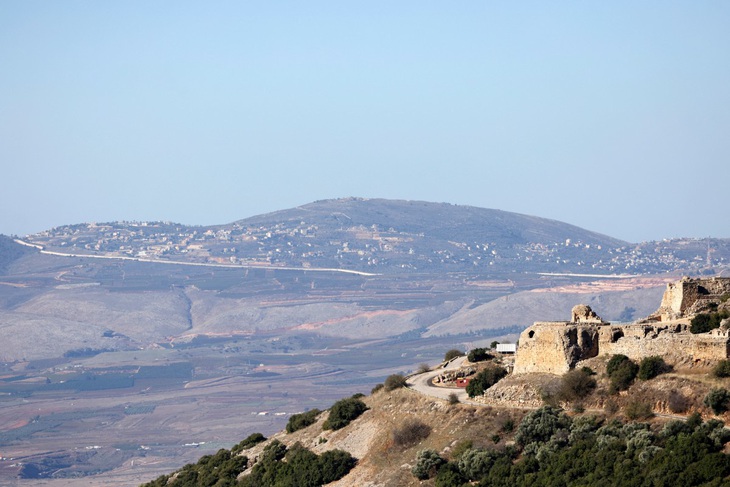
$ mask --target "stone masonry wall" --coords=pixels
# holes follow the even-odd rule
[[[543,373],[562,374],[573,368],[581,360],[601,355],[624,354],[635,361],[653,355],[663,356],[669,364],[687,361],[712,361],[730,358],[730,332],[719,329],[709,333],[693,334],[689,332],[689,317],[705,307],[708,302],[720,303],[723,295],[730,292],[730,278],[684,279],[668,285],[658,311],[643,322],[627,325],[611,325],[600,318],[588,306],[578,305],[572,309],[571,322],[537,322],[521,333],[513,373]]]
[[[705,279],[693,279],[685,277],[679,281],[667,284],[667,288],[664,293],[660,307],[653,317],[665,321],[672,320],[683,317],[695,310],[702,301],[716,299],[727,293],[730,293],[730,278],[724,278],[716,277]]]
[[[597,355],[599,350],[599,340],[598,325],[587,324],[581,325],[568,322],[546,322],[536,324],[522,332],[519,339],[518,353],[515,358],[514,373],[527,373],[536,372],[562,374],[571,369],[577,362]]]
[[[728,336],[705,334],[691,334],[686,330],[687,326],[683,324],[668,327],[638,325],[608,326],[601,330],[599,341],[600,355],[622,354],[637,361],[649,356],[655,355],[662,356],[669,363],[675,363],[685,359],[696,360],[719,360],[728,358]]]
[[[518,351],[515,358],[514,373],[549,373],[560,375],[575,367],[578,362],[595,356],[621,354],[638,361],[646,357],[654,355],[662,356],[669,364],[685,360],[719,360],[729,358],[730,340],[726,334],[717,333],[691,334],[686,323],[674,323],[670,325],[600,325],[576,324],[569,322],[538,322],[520,334]]]

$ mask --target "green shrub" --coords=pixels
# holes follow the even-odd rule
[[[463,453],[459,459],[458,463],[459,469],[466,478],[471,481],[478,480],[488,475],[495,462],[501,455],[497,452],[493,450],[477,449],[472,449]]]
[[[358,399],[352,398],[345,398],[334,403],[330,409],[329,416],[322,428],[326,430],[330,429],[335,430],[340,429],[348,425],[350,422],[358,417],[368,409],[364,403]]]
[[[264,447],[262,454],[262,461],[277,461],[282,459],[285,457],[287,450],[287,446],[282,443],[278,440],[274,439],[269,444]]]
[[[448,401],[450,405],[454,405],[460,403],[460,401],[457,394],[452,392],[448,396]]]
[[[615,485],[640,486],[701,485],[716,486],[725,485],[730,474],[730,456],[723,453],[723,446],[730,438],[730,434],[719,421],[689,426],[690,421],[669,426],[658,436],[647,425],[638,423],[623,424],[617,420],[604,424],[597,418],[577,418],[570,426],[567,418],[561,420],[559,410],[553,410],[548,415],[529,414],[517,430],[524,431],[526,422],[543,423],[544,433],[533,435],[518,458],[514,449],[505,446],[504,450],[483,453],[484,457],[466,459],[474,453],[465,451],[454,470],[455,461],[442,466],[436,478],[436,485],[442,478],[446,485],[461,487],[467,485],[494,486],[606,486]]]
[[[702,417],[698,412],[694,412],[687,417],[686,424],[690,431],[693,431],[701,425],[702,425]]]
[[[606,368],[606,373],[610,378],[618,367],[620,365],[624,362],[630,359],[626,356],[622,354],[616,354],[611,357],[607,363]]]
[[[450,349],[445,353],[444,358],[444,362],[447,362],[455,358],[460,357],[466,355],[461,351],[457,349]]]
[[[466,481],[465,477],[461,473],[458,468],[458,466],[452,463],[447,463],[441,467],[436,477],[434,485],[436,487],[461,487]]]
[[[665,362],[661,356],[650,356],[642,359],[639,365],[638,375],[637,375],[640,380],[649,380],[654,378],[661,374],[666,372],[669,370],[669,366]]]
[[[392,374],[386,378],[384,383],[384,387],[386,391],[391,391],[399,388],[406,387],[407,384],[406,379],[402,374]]]
[[[574,419],[570,427],[569,442],[574,443],[587,438],[595,432],[602,424],[602,419],[596,416],[579,416]]]
[[[487,350],[483,348],[475,348],[468,353],[467,358],[470,362],[476,362],[485,361],[493,358],[492,354],[489,354]]]
[[[728,410],[730,403],[730,393],[727,389],[721,388],[714,388],[704,397],[704,404],[712,409],[715,414],[720,414]]]
[[[515,421],[511,418],[509,418],[503,422],[500,428],[501,431],[507,433],[514,431],[515,425]]]
[[[261,442],[266,441],[266,437],[260,433],[253,433],[233,447],[231,450],[232,453],[236,453],[250,448]]]
[[[624,412],[629,420],[647,419],[654,415],[651,405],[638,399],[634,399],[629,401],[624,408]]]
[[[520,445],[524,446],[530,443],[537,442],[547,442],[558,430],[570,428],[571,420],[561,409],[550,406],[544,406],[527,414],[520,424],[515,435],[515,441]]]
[[[507,375],[507,370],[499,366],[492,366],[483,370],[473,377],[467,386],[466,391],[469,397],[473,397],[483,395],[485,390],[489,389],[501,379]]]
[[[428,437],[431,432],[431,427],[425,423],[417,419],[408,418],[404,421],[401,426],[395,429],[392,434],[394,445],[404,448],[414,445]]]
[[[196,484],[184,483],[180,485],[230,486],[237,485],[244,487],[277,487],[281,486],[316,487],[333,482],[343,477],[353,468],[357,461],[347,452],[340,450],[330,450],[319,456],[297,443],[289,448],[275,440],[266,447],[259,460],[248,475],[243,477],[237,484],[217,482],[213,479],[204,484]]]
[[[378,383],[380,384],[376,384],[371,390],[371,394],[374,394],[378,392],[384,388],[384,384],[382,383]]]
[[[337,480],[343,477],[356,465],[357,461],[349,452],[337,449],[324,452],[319,456],[318,465],[319,470],[322,474],[322,484],[328,484]]]
[[[713,373],[716,377],[721,378],[730,377],[730,360],[721,360],[713,369]]]
[[[416,462],[411,471],[419,480],[426,480],[435,476],[442,465],[446,464],[448,462],[434,450],[427,449],[419,452],[416,458]]]
[[[730,313],[726,310],[722,310],[718,312],[706,313],[701,313],[692,318],[690,325],[690,331],[695,334],[708,332],[719,327],[722,320],[730,317]]]
[[[614,391],[619,391],[628,389],[633,382],[638,372],[638,365],[631,361],[627,361],[622,364],[613,375],[611,378],[611,389]]]
[[[695,334],[707,332],[713,329],[710,323],[710,315],[705,313],[701,313],[692,318],[690,325],[690,329],[691,333]]]
[[[495,340],[490,343],[490,349],[495,350],[496,350],[497,346],[498,345],[501,343]]]
[[[311,425],[316,422],[317,418],[321,412],[319,409],[313,409],[303,413],[295,414],[290,417],[285,429],[287,433],[292,433],[299,430]]]
[[[582,370],[571,370],[562,376],[558,392],[558,398],[563,401],[573,401],[584,398],[590,394],[595,390],[597,384],[595,379],[590,375]]]
[[[624,355],[614,355],[609,361],[607,365],[607,372],[611,381],[611,391],[615,392],[627,389],[636,377],[639,370],[639,366],[627,357]]]
[[[142,487],[185,486],[233,486],[238,475],[247,468],[248,458],[244,456],[232,455],[227,449],[221,449],[213,455],[203,455],[196,464],[187,464],[178,472],[175,481],[169,482],[172,475],[159,477],[151,483],[146,484]]]
[[[297,485],[301,483],[318,485],[322,483],[322,473],[319,468],[319,459],[317,455],[298,442],[288,448],[285,457],[286,464],[280,466],[280,472],[284,475],[277,475],[276,484],[283,484],[282,480],[284,477],[288,481]]]
[[[473,441],[465,439],[466,440],[459,440],[456,444],[451,451],[451,458],[457,460],[467,451],[473,447]]]

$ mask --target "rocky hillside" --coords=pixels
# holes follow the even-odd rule
[[[700,399],[718,379],[688,377],[681,371],[635,382],[624,395],[611,390],[604,359],[590,364],[600,369],[592,387],[583,398],[559,396],[570,379],[553,376],[509,376],[490,389],[490,393],[475,404],[454,403],[425,396],[409,389],[381,390],[361,399],[368,409],[340,430],[325,429],[333,411],[313,412],[315,422],[291,433],[281,432],[253,446],[245,440],[230,455],[222,451],[176,473],[160,477],[148,486],[204,485],[198,482],[218,481],[218,485],[321,485],[297,477],[297,470],[305,469],[302,458],[314,460],[325,452],[343,451],[357,460],[354,468],[343,470],[344,477],[326,485],[339,486],[462,486],[471,481],[490,479],[487,485],[533,485],[538,477],[541,485],[556,485],[557,479],[564,481],[567,470],[572,472],[566,485],[594,485],[596,475],[608,485],[625,485],[633,475],[639,480],[683,478],[681,485],[726,485],[730,471],[730,457],[721,450],[730,436]],[[225,459],[227,465],[241,457],[238,469],[226,479],[216,477],[210,463]],[[515,394],[528,399],[518,406],[513,403]],[[271,461],[273,451],[278,451],[278,461]],[[623,465],[618,471],[611,468],[614,463]],[[302,447],[312,452],[302,456]]]
[[[425,366],[407,379],[397,373],[389,376],[366,397],[361,394],[339,400],[328,411],[313,410],[291,416],[285,430],[267,440],[261,435],[250,436],[229,451],[223,450],[173,474],[161,476],[146,487],[170,487],[186,485],[274,486],[425,485],[460,487],[478,481],[480,485],[618,485],[728,485],[730,481],[730,457],[725,450],[730,434],[720,419],[730,419],[730,363],[725,354],[701,360],[684,360],[688,352],[666,346],[664,356],[642,353],[632,359],[621,352],[597,353],[560,373],[527,373],[517,370],[525,352],[521,346],[516,356],[478,347],[462,358],[458,350],[448,350],[442,364],[431,370]],[[727,337],[728,280],[712,279],[700,280],[685,279],[667,287],[663,304],[681,291],[682,302],[692,308],[693,301],[705,303],[699,310],[712,312],[687,315],[693,334],[705,334],[713,327],[699,328],[704,317],[718,316],[714,326]],[[547,361],[551,352],[548,346],[538,357]],[[588,306],[575,307],[590,312]]]
[[[69,253],[208,263],[307,268],[330,268],[389,274],[464,272],[496,276],[518,272],[618,274],[676,271],[695,273],[702,269],[730,263],[730,239],[688,239],[632,244],[558,221],[496,210],[427,202],[348,198],[315,202],[295,208],[249,218],[224,225],[193,227],[167,222],[133,222],[91,223],[63,226],[29,236],[27,240],[50,251]]]

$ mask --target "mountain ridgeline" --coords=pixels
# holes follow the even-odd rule
[[[414,201],[348,198],[319,201],[291,209],[253,217],[222,225],[193,227],[166,222],[120,222],[69,225],[28,236],[27,240],[50,251],[162,260],[235,265],[338,269],[384,274],[461,272],[497,276],[517,272],[618,274],[623,273],[654,273],[680,270],[694,273],[730,262],[730,239],[679,239],[633,244],[553,220],[490,209]]]
[[[10,238],[6,236],[0,235],[0,275],[5,274],[9,265],[14,261],[31,251],[28,247],[23,246],[16,243]]]

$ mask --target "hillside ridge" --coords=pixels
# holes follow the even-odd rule
[[[66,225],[28,236],[26,242],[60,254],[131,258],[165,262],[183,262],[251,267],[288,267],[298,269],[336,269],[371,273],[408,274],[455,272],[489,276],[503,276],[517,272],[610,275],[670,272],[698,273],[730,264],[730,239],[680,239],[634,244],[554,220],[491,209],[416,201],[350,198],[318,201],[294,208],[251,217],[223,225],[189,226],[168,222],[119,222]]]

